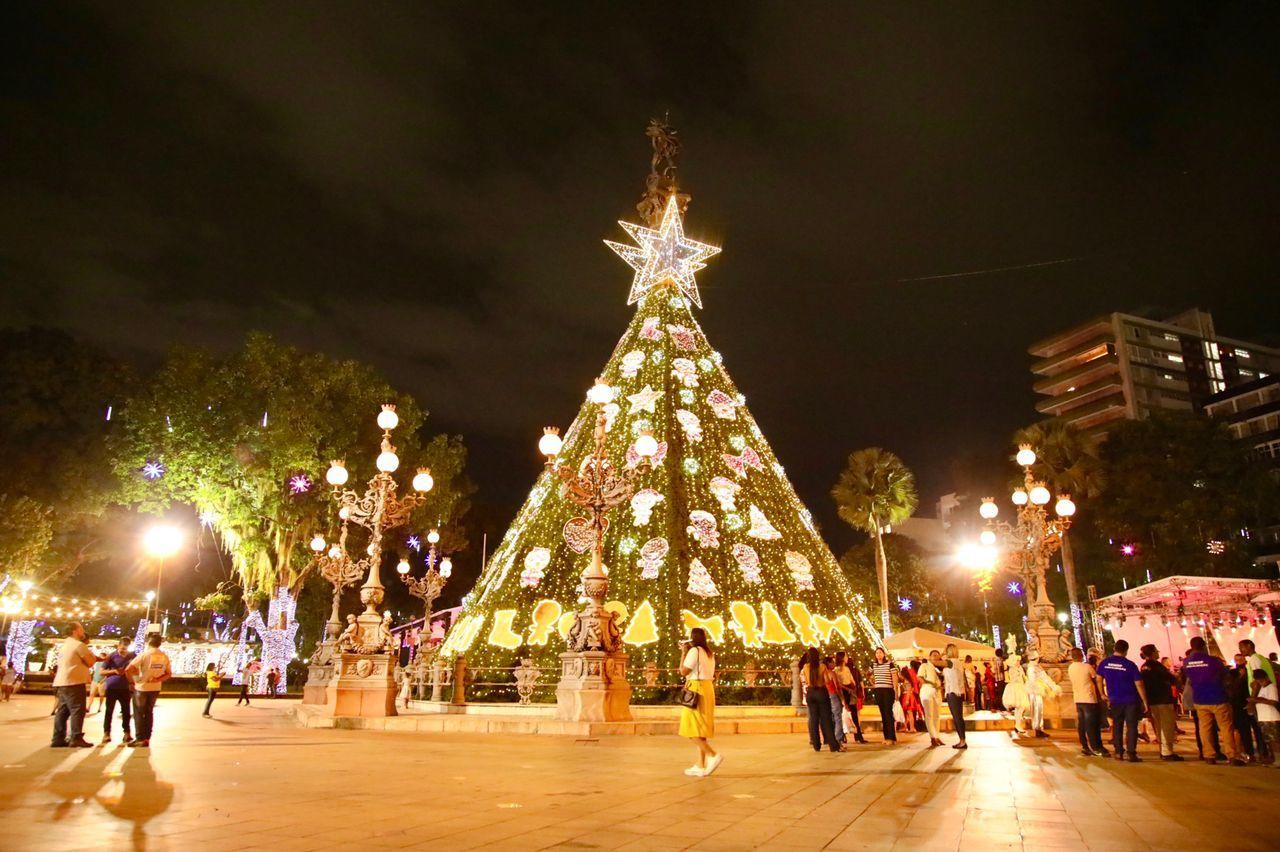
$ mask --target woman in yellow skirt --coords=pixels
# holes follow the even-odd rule
[[[698,703],[696,709],[681,706],[678,734],[693,740],[698,749],[698,762],[684,771],[686,775],[701,777],[712,774],[724,759],[712,747],[708,740],[714,733],[715,694],[714,689],[715,661],[713,649],[709,646],[704,628],[692,628],[690,639],[681,666],[681,674],[686,677],[686,688],[698,694]]]

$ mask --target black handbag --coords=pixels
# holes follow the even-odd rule
[[[700,695],[697,691],[684,687],[678,696],[677,703],[681,706],[688,708],[695,711],[699,705]],[[702,655],[700,651],[697,655],[699,672]]]

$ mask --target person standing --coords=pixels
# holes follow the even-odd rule
[[[1073,691],[1077,713],[1077,729],[1082,755],[1087,757],[1096,755],[1111,756],[1102,743],[1101,716],[1096,669],[1084,659],[1083,651],[1078,648],[1072,648],[1070,654],[1072,661],[1068,666],[1067,673]]]
[[[96,700],[98,710],[102,709],[105,699],[104,676],[103,671],[105,663],[101,659],[93,665],[88,697],[87,715],[96,714],[95,705]]]
[[[86,635],[84,627],[75,621],[58,649],[58,670],[53,680],[56,697],[53,732],[51,746],[56,748],[63,747],[91,748],[92,744],[85,740],[83,733],[88,687],[92,677],[91,667],[102,659],[91,651],[85,641]]]
[[[1058,696],[1061,692],[1061,688],[1050,676],[1040,663],[1038,653],[1033,650],[1029,655],[1029,661],[1027,671],[1027,687],[1031,710],[1032,728],[1036,738],[1049,738],[1044,728],[1044,715],[1045,701],[1049,698]]]
[[[908,733],[916,732],[916,722],[922,710],[920,703],[919,694],[920,685],[916,673],[920,664],[918,660],[913,660],[910,664],[902,667],[900,673],[900,692],[899,701],[903,716],[903,730]]]
[[[1113,654],[1100,662],[1097,669],[1105,684],[1110,704],[1113,746],[1117,760],[1127,759],[1131,762],[1141,762],[1135,750],[1137,746],[1138,721],[1144,713],[1147,698],[1140,670],[1127,656],[1129,645],[1126,640],[1116,640]]]
[[[1140,669],[1145,689],[1146,696],[1160,750],[1162,761],[1181,761],[1182,757],[1175,753],[1177,726],[1177,714],[1174,694],[1176,679],[1160,660],[1159,649],[1153,644],[1146,644],[1139,651],[1144,661]]]
[[[822,661],[816,648],[811,647],[804,654],[801,672],[805,689],[805,696],[808,718],[808,730],[811,745],[815,752],[820,751],[824,742],[833,753],[842,749],[835,735],[834,723],[828,687],[832,679],[832,674],[826,664]]]
[[[211,708],[214,701],[221,686],[222,678],[221,674],[217,669],[214,663],[207,664],[205,675],[206,681],[207,700],[202,715],[205,718],[211,718]]]
[[[835,673],[840,689],[841,700],[844,706],[849,712],[850,725],[855,729],[855,743],[866,743],[861,730],[859,714],[862,703],[862,686],[861,673],[846,663],[849,658],[844,651],[837,653],[835,657]],[[848,726],[845,726],[845,741],[847,741]]]
[[[874,661],[871,668],[871,680],[874,698],[880,712],[884,741],[886,745],[896,745],[897,740],[893,706],[896,699],[899,682],[899,674],[896,666],[888,657],[883,647],[877,647],[874,652]]]
[[[5,659],[3,665],[3,671],[0,671],[0,695],[2,695],[4,702],[9,702],[16,686],[17,680],[17,673],[11,660]]]
[[[146,641],[147,649],[127,665],[126,672],[132,679],[135,687],[134,708],[136,723],[136,737],[129,747],[149,747],[154,725],[154,710],[163,682],[171,678],[172,674],[169,658],[161,649],[162,637],[158,632],[149,634]]]
[[[1251,690],[1253,694],[1249,701],[1255,713],[1264,738],[1274,755],[1280,747],[1280,694],[1277,689],[1277,685],[1268,674],[1268,670],[1260,667],[1252,672]],[[1273,769],[1280,769],[1280,759],[1270,764]]]
[[[984,708],[988,711],[996,711],[995,694],[995,682],[993,670],[990,662],[984,662],[981,677],[983,696],[984,694]]]
[[[963,669],[965,678],[966,696],[967,703],[974,707],[974,710],[981,709],[981,700],[978,694],[977,670],[970,654],[964,657]]]
[[[833,657],[828,656],[822,659],[822,663],[825,669],[825,681],[832,717],[832,725],[835,741],[840,744],[842,751],[845,738],[842,715],[843,708],[838,677],[835,671],[835,662]]]
[[[122,720],[123,740],[125,744],[132,742],[131,730],[132,702],[131,686],[125,671],[128,664],[135,656],[129,651],[130,641],[121,637],[117,642],[116,650],[107,657],[104,664],[104,673],[106,677],[104,683],[105,699],[103,744],[111,741],[111,726],[114,708],[119,705]]]
[[[922,665],[917,672],[921,685],[920,697],[922,708],[922,713],[930,739],[929,749],[943,745],[940,735],[940,707],[943,697],[942,659],[938,650],[932,650],[929,656],[929,660]]]
[[[967,743],[964,717],[965,675],[964,669],[958,658],[958,648],[953,644],[948,644],[946,648],[947,666],[944,672],[944,687],[945,697],[959,740],[952,748],[960,750],[967,749]]]
[[[710,744],[709,738],[714,735],[715,694],[714,687],[715,665],[714,651],[708,642],[704,628],[695,627],[691,631],[680,669],[682,675],[686,678],[685,689],[698,695],[696,707],[681,706],[678,732],[680,736],[693,739],[698,749],[698,762],[684,771],[687,776],[702,777],[712,774],[724,759]]]
[[[1237,653],[1234,658],[1234,667],[1227,669],[1226,688],[1231,711],[1236,740],[1246,762],[1252,763],[1256,761],[1254,739],[1253,722],[1248,701],[1251,696],[1248,671],[1245,666],[1247,657],[1243,654]]]
[[[1225,687],[1226,669],[1222,660],[1207,653],[1207,646],[1203,637],[1197,636],[1190,639],[1190,649],[1183,666],[1183,678],[1191,685],[1199,733],[1202,743],[1211,744],[1211,724],[1216,721],[1220,736],[1220,746],[1226,751],[1230,764],[1234,766],[1246,766],[1236,741],[1231,709]],[[1205,761],[1211,764],[1217,764],[1217,757]]]
[[[1009,709],[1004,702],[1004,694],[1007,680],[1006,651],[999,647],[996,651],[996,658],[992,667],[994,685],[993,689],[994,693],[992,707],[999,712],[1004,712]]]
[[[249,693],[250,685],[254,672],[253,666],[256,664],[251,662],[243,667],[240,672],[241,678],[240,690],[236,705],[237,707],[243,702],[246,706],[250,706]]]
[[[1275,669],[1270,660],[1258,653],[1254,641],[1245,638],[1238,643],[1239,650],[1246,658],[1245,665],[1247,670],[1246,679],[1249,684],[1249,693],[1251,697],[1255,694],[1252,675],[1256,670],[1261,669],[1267,674],[1267,678],[1272,684],[1276,683]],[[1280,762],[1280,755],[1276,755],[1270,743],[1263,734],[1260,721],[1255,714],[1251,714],[1249,718],[1254,728],[1254,738],[1258,745],[1259,760],[1264,759],[1274,762]]]
[[[267,689],[270,698],[274,699],[278,698],[278,688],[280,681],[280,671],[273,666],[266,675]]]

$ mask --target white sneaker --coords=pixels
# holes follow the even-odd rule
[[[720,754],[716,754],[709,762],[703,774],[710,776],[719,766],[723,760],[723,756]]]
[[[701,777],[706,771],[702,768],[695,765],[684,770],[684,774],[688,776]]]

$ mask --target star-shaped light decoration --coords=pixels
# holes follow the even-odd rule
[[[290,477],[288,484],[291,494],[295,495],[300,495],[310,491],[313,483],[310,477],[305,473],[300,473]]]
[[[642,390],[634,394],[627,396],[630,406],[630,413],[646,411],[650,413],[656,413],[656,403],[659,398],[664,395],[663,391],[655,390],[647,383]]]
[[[701,309],[702,305],[694,274],[705,267],[705,261],[721,251],[719,247],[691,240],[685,237],[676,194],[672,194],[668,200],[660,226],[657,230],[626,222],[618,222],[636,242],[639,246],[631,246],[606,240],[606,244],[636,271],[627,304],[634,304],[651,291],[669,282]]]
[[[148,480],[154,481],[163,477],[166,472],[166,468],[164,464],[157,460],[148,460],[143,466],[141,470],[141,475]]]
[[[1010,581],[1006,587],[1009,594],[1017,596],[1022,594],[1022,588],[1020,583],[1016,581]]]

